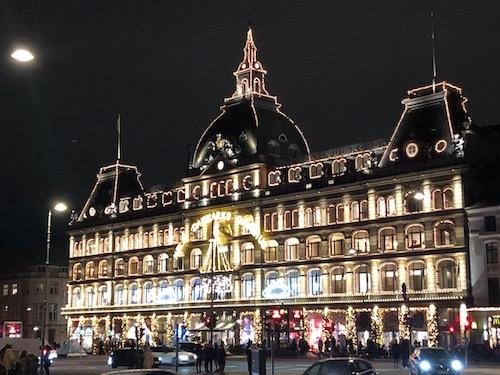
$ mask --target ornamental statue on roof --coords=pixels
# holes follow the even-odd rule
[[[207,158],[206,162],[209,163],[215,159],[219,156],[223,156],[225,158],[234,162],[236,162],[236,156],[242,151],[238,147],[234,147],[231,141],[225,138],[223,138],[222,134],[218,133],[217,132],[215,140],[211,141],[207,145],[207,147],[210,152]]]

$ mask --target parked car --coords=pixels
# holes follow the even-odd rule
[[[109,372],[108,372],[101,375],[174,375],[176,374],[172,372],[167,370],[161,369],[130,369],[126,370],[120,370]]]
[[[116,368],[120,366],[127,367],[129,366],[130,348],[121,348],[115,349],[110,353],[108,360],[108,365],[112,367],[112,368]],[[137,359],[136,364],[137,366],[142,367],[143,357],[143,350],[139,348],[136,352]]]
[[[175,366],[176,362],[176,357],[175,348],[162,346],[151,348],[155,362],[159,366],[164,365],[171,366]],[[196,363],[197,355],[193,353],[179,349],[178,356],[178,365],[193,365]]]
[[[461,360],[450,355],[447,351],[442,348],[416,348],[410,358],[410,374],[413,375],[439,374],[456,375],[460,374],[463,368],[463,364]]]
[[[304,373],[303,375],[350,375],[354,374],[363,375],[373,375],[378,374],[369,361],[359,358],[334,358],[319,361],[310,366]]]

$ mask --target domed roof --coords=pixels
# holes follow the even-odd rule
[[[247,34],[247,40],[244,50],[244,57],[237,70],[234,74],[236,78],[236,89],[232,97],[225,99],[225,103],[222,107],[222,112],[209,126],[202,135],[197,145],[193,159],[193,168],[204,170],[214,161],[221,158],[236,166],[257,162],[266,162],[278,164],[289,162],[309,153],[309,146],[301,131],[290,118],[280,111],[280,107],[275,97],[268,94],[265,84],[265,76],[266,72],[256,57],[256,51],[251,28]]]

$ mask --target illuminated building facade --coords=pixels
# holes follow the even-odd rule
[[[368,337],[386,346],[393,336],[431,343],[451,341],[447,322],[453,321],[469,294],[468,246],[464,202],[464,133],[470,123],[461,89],[445,82],[409,91],[401,118],[388,142],[383,140],[312,154],[301,130],[282,112],[276,98],[268,93],[265,80],[266,71],[258,59],[252,33],[249,29],[243,59],[234,73],[237,86],[232,96],[224,101],[220,115],[211,123],[198,142],[187,176],[170,189],[148,190],[143,188],[137,167],[120,163],[101,168],[93,191],[70,231],[70,281],[68,285],[68,305],[64,310],[70,335],[84,337],[84,345],[90,347],[93,339],[111,337],[119,340],[135,338],[136,326],[144,329],[148,338],[170,342],[175,323],[183,322],[191,334],[207,331],[202,318],[213,310],[217,316],[215,336],[236,344],[251,339],[259,343],[268,335],[268,316],[277,308],[283,316],[279,329],[282,342],[304,335],[314,348],[320,336],[335,336],[339,344],[365,342]],[[457,335],[465,328],[460,324]]]

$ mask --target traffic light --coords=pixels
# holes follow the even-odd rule
[[[210,329],[212,329],[215,327],[216,323],[216,318],[215,314],[207,314],[204,319],[205,326]]]
[[[467,316],[465,321],[464,322],[464,327],[466,331],[472,329],[472,318],[471,316]]]
[[[455,330],[454,326],[450,325],[448,328],[448,330],[452,335],[455,331]]]

